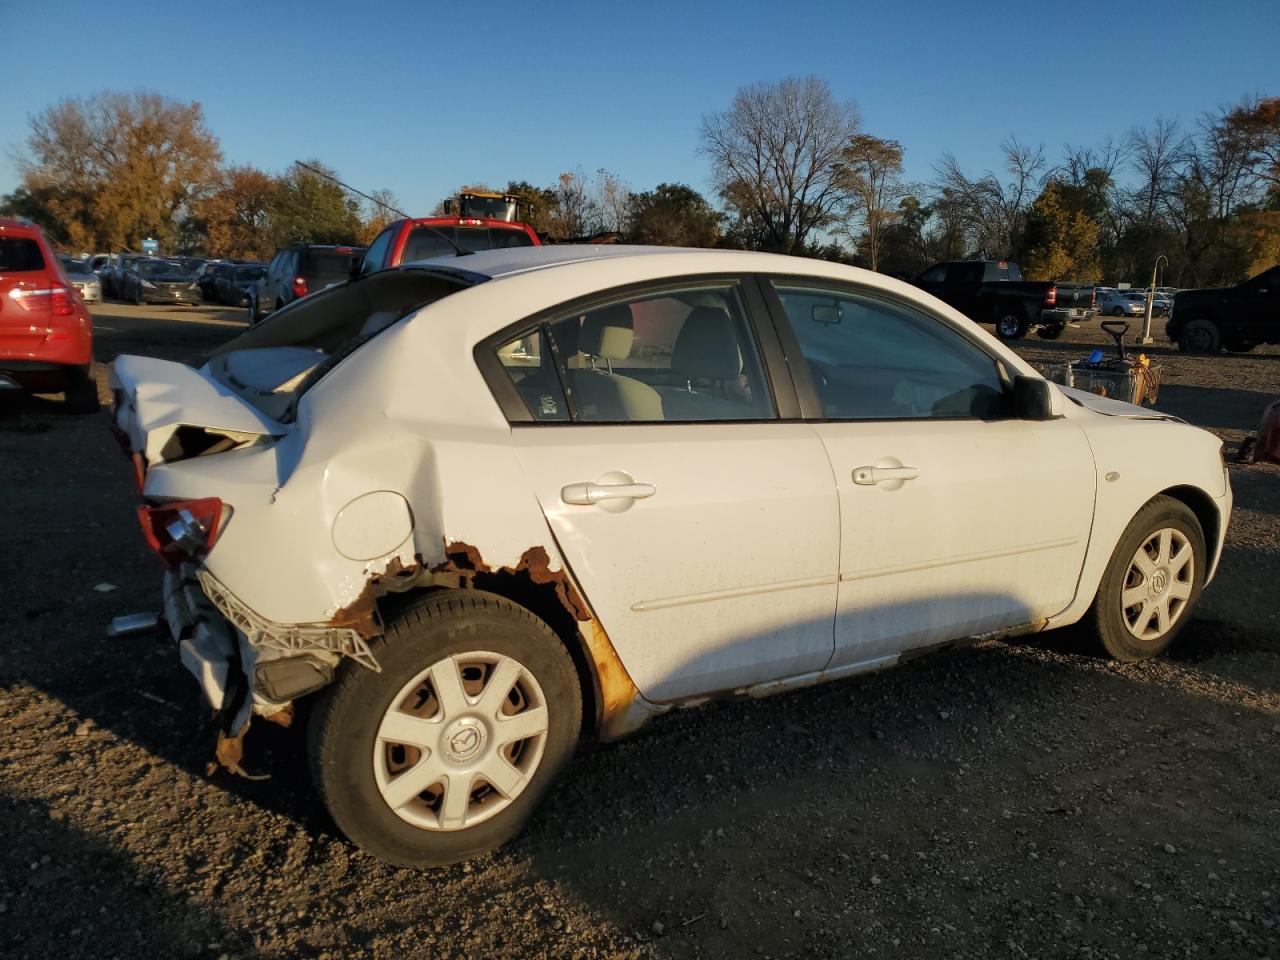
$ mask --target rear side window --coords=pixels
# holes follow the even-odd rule
[[[43,270],[45,266],[44,259],[38,244],[32,239],[20,237],[0,237],[0,273],[31,272]]]
[[[310,278],[322,278],[330,282],[348,279],[353,261],[363,256],[363,251],[350,250],[343,252],[327,249],[311,249],[305,255],[305,264],[301,271]]]
[[[405,263],[437,257],[454,255],[456,252],[450,242],[467,251],[477,252],[486,250],[533,246],[533,241],[523,230],[502,228],[470,227],[442,226],[418,226],[409,234],[402,259]]]

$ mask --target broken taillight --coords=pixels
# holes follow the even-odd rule
[[[176,570],[184,562],[194,558],[212,548],[219,536],[224,509],[223,502],[216,497],[195,500],[177,501],[156,505],[143,505],[138,508],[138,517],[147,543],[171,569]]]

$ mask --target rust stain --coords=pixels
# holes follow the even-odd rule
[[[359,594],[351,603],[337,610],[325,625],[336,628],[354,629],[363,639],[368,640],[382,633],[383,628],[377,612],[376,599],[391,589],[388,582],[412,577],[420,571],[422,566],[421,556],[416,556],[413,564],[405,565],[398,556],[392,558],[385,570],[369,579]]]
[[[465,589],[490,589],[497,594],[505,594],[503,586],[515,580],[553,589],[556,601],[576,623],[581,644],[591,663],[596,692],[598,729],[603,738],[612,739],[630,731],[635,724],[628,716],[628,711],[640,694],[607,634],[575,587],[564,569],[551,570],[549,553],[543,545],[533,546],[524,552],[515,566],[493,569],[485,562],[477,547],[461,541],[452,541],[445,544],[445,561],[431,568],[434,584]]]
[[[285,704],[283,708],[273,714],[265,715],[264,719],[269,722],[273,723],[282,727],[287,728],[291,726],[295,716],[294,705],[292,701]]]

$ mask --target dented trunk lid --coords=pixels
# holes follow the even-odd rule
[[[130,452],[141,454],[149,466],[245,445],[286,434],[290,428],[270,418],[206,372],[178,362],[123,354],[111,365],[109,379],[115,403],[113,423],[127,441]]]

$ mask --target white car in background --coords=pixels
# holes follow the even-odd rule
[[[869,272],[817,260],[740,252],[565,246],[497,251],[379,271],[295,302],[221,348],[202,369],[128,355],[114,362],[115,422],[140,471],[144,532],[171,568],[164,585],[165,620],[223,724],[217,756],[235,769],[251,715],[287,721],[296,698],[313,696],[308,746],[317,787],[340,829],[369,852],[400,865],[443,865],[491,849],[516,834],[584,736],[612,740],[668,709],[723,696],[756,696],[880,669],[906,656],[972,639],[1039,632],[1085,619],[1107,652],[1128,661],[1159,654],[1185,624],[1218,563],[1232,502],[1218,438],[1163,414],[1055,386],[979,326],[915,287]]]

